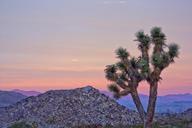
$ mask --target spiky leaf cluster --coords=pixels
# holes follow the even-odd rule
[[[178,57],[179,51],[179,46],[177,44],[173,43],[168,46],[169,50],[168,52],[171,58]]]
[[[136,34],[137,39],[135,40],[139,42],[138,47],[140,50],[144,49],[146,49],[144,48],[149,49],[150,43],[150,38],[147,34],[146,36],[143,31],[140,31],[136,33]]]
[[[126,71],[128,67],[126,66],[128,66],[125,62],[121,61],[120,61],[116,63],[116,67],[120,70],[122,71]]]
[[[108,84],[108,89],[112,92],[117,93],[121,92],[120,91],[119,87],[115,84],[110,84],[109,86]]]
[[[138,61],[135,57],[133,57],[130,59],[130,63],[131,65],[134,69],[138,69],[139,68]]]
[[[128,75],[126,71],[122,71],[119,75],[119,78],[123,80],[124,81],[128,81]]]
[[[162,32],[160,27],[155,27],[151,29],[151,36],[153,43],[163,45],[165,40],[166,40],[166,37],[164,33]]]
[[[162,59],[161,54],[157,53],[155,54],[153,54],[152,59],[152,64],[157,67],[161,67],[162,61]]]
[[[149,70],[148,63],[145,59],[141,58],[140,58],[138,63],[139,65],[140,70],[141,68],[141,73],[144,75],[146,75],[146,72],[147,74]]]
[[[105,71],[105,76],[108,80],[113,81],[115,81],[117,78],[116,70],[117,71],[116,65],[112,64],[113,65],[107,65]]]
[[[121,60],[128,59],[126,58],[130,55],[129,54],[125,48],[120,47],[120,49],[119,47],[116,51],[117,58],[123,59]]]

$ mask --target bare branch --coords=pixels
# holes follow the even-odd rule
[[[125,96],[129,94],[130,92],[131,94],[131,89],[128,88],[124,90],[119,92],[120,97],[121,96]]]

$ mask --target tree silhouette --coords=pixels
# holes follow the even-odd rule
[[[136,33],[136,40],[134,40],[138,42],[138,48],[141,53],[141,55],[137,58],[130,56],[126,49],[121,47],[116,50],[116,55],[119,60],[116,64],[107,65],[105,70],[106,78],[112,83],[108,87],[111,92],[113,92],[114,97],[117,98],[130,94],[132,97],[144,125],[144,128],[152,128],[152,124],[155,111],[156,101],[157,96],[158,84],[161,79],[161,72],[171,64],[178,55],[179,46],[173,43],[168,45],[166,43],[166,35],[162,32],[160,27],[155,27],[151,29],[150,36],[144,33],[144,31],[140,31]],[[149,99],[148,104],[147,111],[145,111],[140,99],[137,89],[141,81],[147,81],[150,87],[149,94]],[[149,50],[152,46],[152,51],[151,56]]]

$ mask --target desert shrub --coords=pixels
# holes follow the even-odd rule
[[[15,123],[9,127],[7,128],[33,128],[33,127],[25,122],[17,122]]]
[[[27,122],[21,121],[23,122],[17,122],[13,124],[9,127],[7,128],[38,128],[38,124],[34,122],[31,124],[32,125],[25,123]]]
[[[56,124],[56,118],[53,116],[49,116],[48,118],[47,116],[46,123],[51,124]]]

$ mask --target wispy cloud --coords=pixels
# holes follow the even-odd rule
[[[126,4],[128,2],[124,0],[106,0],[102,3],[107,4]]]
[[[79,62],[79,60],[75,58],[74,57],[71,61],[75,63]]]

